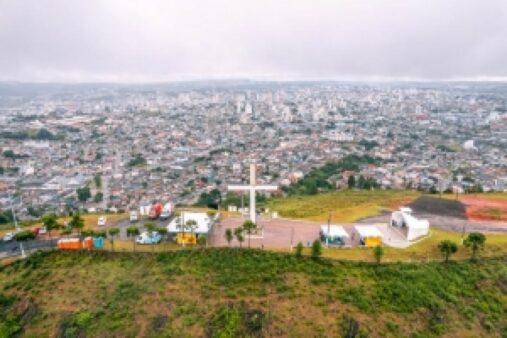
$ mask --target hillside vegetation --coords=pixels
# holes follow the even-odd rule
[[[477,337],[506,336],[507,329],[507,258],[483,260],[479,262],[380,265],[317,260],[258,250],[211,249],[207,250],[187,250],[157,254],[64,253],[52,252],[38,254],[0,270],[0,338],[15,335],[38,337],[52,336],[73,337],[154,336],[158,337],[185,336],[234,337],[282,336],[308,337],[317,336],[357,336],[425,337],[432,336]]]
[[[330,211],[332,214],[332,221],[341,222],[352,222],[362,218],[376,215],[384,209],[390,210],[395,209],[416,199],[421,194],[417,191],[399,190],[375,190],[371,191],[367,190],[358,191],[352,190],[341,190],[336,192],[321,193],[316,195],[304,196],[292,196],[285,198],[279,198],[271,199],[264,205],[272,210],[277,211],[282,217],[320,221],[327,221]]]

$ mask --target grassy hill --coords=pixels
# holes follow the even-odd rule
[[[283,217],[321,221],[327,221],[330,210],[332,213],[332,220],[339,222],[352,222],[358,219],[375,215],[385,209],[394,209],[404,204],[411,202],[421,195],[419,192],[402,190],[376,190],[372,191],[366,190],[361,191],[349,190],[334,191],[336,192],[321,193],[316,195],[296,196],[292,196],[285,198],[270,199],[265,206],[279,213]]]
[[[272,336],[343,336],[353,331],[359,336],[426,337],[431,336],[478,337],[507,336],[507,257],[485,260],[473,264],[469,262],[380,265],[299,258],[285,254],[254,250],[211,249],[207,250],[186,250],[159,254],[61,253],[40,253],[0,270],[0,337],[17,334],[34,337],[56,336],[71,337],[154,336],[158,337],[183,336],[239,337]]]

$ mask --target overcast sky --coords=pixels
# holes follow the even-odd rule
[[[20,81],[77,82],[101,81],[138,82],[226,78],[276,79],[280,80],[309,79],[381,80],[386,79],[507,79],[507,0],[392,0],[350,1],[328,0],[239,0],[119,1],[97,0],[0,0],[0,80]]]

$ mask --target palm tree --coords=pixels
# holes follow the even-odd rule
[[[133,239],[133,252],[135,252],[136,242],[136,237],[139,236],[140,232],[138,227],[133,225],[134,226],[129,226],[126,231],[128,237]]]
[[[455,253],[458,251],[458,247],[456,243],[450,240],[444,240],[439,243],[438,248],[445,258],[445,260],[446,264],[449,260],[450,255]]]
[[[190,231],[192,235],[194,235],[194,231],[198,228],[198,225],[196,221],[192,219],[190,219],[186,221],[186,228]]]
[[[52,230],[55,230],[61,228],[61,226],[57,221],[57,217],[54,213],[50,213],[43,216],[42,219],[43,224],[47,231],[50,238],[50,242],[52,245]]]
[[[118,228],[113,228],[115,227],[111,228],[110,228],[108,232],[110,236],[110,241],[112,250],[114,253],[114,237],[118,235],[120,233],[120,229]]]
[[[166,242],[167,242],[167,238],[168,232],[167,228],[163,227],[161,227],[157,229],[157,231],[160,235],[163,241]]]
[[[84,221],[80,215],[81,214],[77,213],[73,215],[71,220],[69,223],[72,229],[77,229],[79,233],[80,238],[81,236],[81,232],[84,226]]]
[[[225,235],[224,235],[226,240],[228,244],[229,247],[230,245],[234,235],[233,234],[232,230],[229,228],[225,230]]]
[[[252,231],[257,227],[255,223],[250,220],[247,220],[243,223],[242,228],[244,229],[248,236],[248,246],[250,249],[250,239]]]
[[[243,231],[244,231],[242,227],[239,227],[234,230],[234,234],[240,245],[240,249],[242,247],[242,243],[244,240]]]
[[[477,232],[473,232],[468,235],[469,236],[465,239],[464,244],[467,248],[471,248],[472,252],[472,260],[475,260],[478,252],[482,249],[483,249],[485,244],[486,238],[484,234]]]

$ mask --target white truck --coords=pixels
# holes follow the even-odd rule
[[[162,219],[167,219],[171,216],[173,212],[174,206],[172,203],[169,202],[164,204],[160,217]]]
[[[130,222],[137,222],[138,220],[138,212],[135,210],[131,210],[129,216]]]

